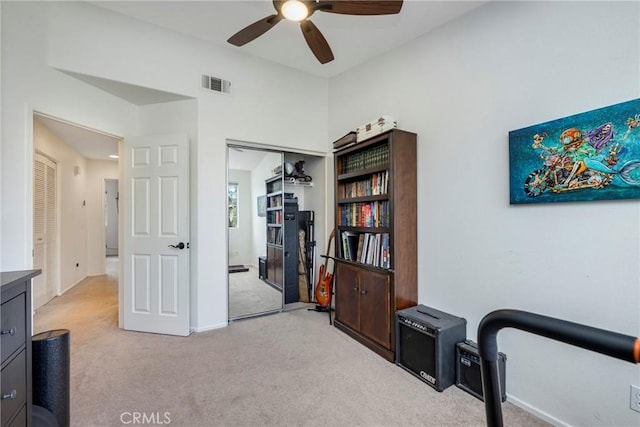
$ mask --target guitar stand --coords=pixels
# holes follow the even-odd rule
[[[329,306],[325,307],[318,305],[317,305],[313,308],[309,308],[306,310],[310,311],[323,312],[327,312],[329,315],[329,320],[331,326],[332,324],[332,315],[331,317],[332,308]]]

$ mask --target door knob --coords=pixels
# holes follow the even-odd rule
[[[16,395],[17,397],[17,392],[14,388],[9,394],[5,394],[1,396],[2,401],[3,400],[8,399],[15,399]]]
[[[182,242],[180,242],[176,245],[168,245],[168,247],[179,249],[181,250],[185,248],[185,244]],[[186,246],[188,249],[189,245],[188,242]]]
[[[16,329],[17,328],[13,327],[12,328],[4,330],[3,329],[0,333],[2,335],[8,335],[15,336],[16,332]]]

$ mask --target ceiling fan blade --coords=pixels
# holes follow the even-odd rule
[[[309,47],[320,63],[323,64],[327,63],[333,60],[334,58],[332,51],[326,40],[318,28],[310,20],[305,20],[300,23],[300,25],[303,35]]]
[[[332,13],[352,15],[381,15],[396,14],[400,12],[403,4],[403,0],[377,1],[356,0],[354,1],[343,0],[323,1],[321,0],[313,6],[315,10]]]
[[[231,44],[237,46],[241,46],[252,41],[274,27],[283,18],[278,14],[274,14],[260,20],[250,25],[239,31],[227,40]]]

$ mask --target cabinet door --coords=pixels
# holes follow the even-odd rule
[[[266,261],[267,279],[269,282],[282,288],[283,280],[283,261],[282,248],[277,247],[273,246],[267,246],[267,257]]]
[[[275,247],[273,252],[274,258],[274,276],[273,280],[277,285],[282,286],[283,284],[283,252],[282,248]]]
[[[336,319],[355,330],[359,330],[360,326],[359,294],[360,270],[349,265],[337,262],[335,268],[336,268],[335,281],[335,299]]]
[[[275,278],[275,274],[274,253],[274,247],[272,246],[267,246],[266,267],[267,274],[267,278],[269,282],[273,282]]]
[[[390,281],[390,276],[386,274],[362,269],[360,283],[360,329],[363,334],[387,348],[391,348],[391,326]]]

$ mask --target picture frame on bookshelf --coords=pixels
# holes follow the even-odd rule
[[[257,197],[257,215],[260,217],[266,217],[266,195],[262,195]]]

